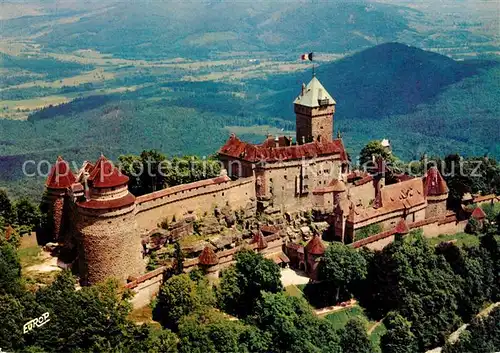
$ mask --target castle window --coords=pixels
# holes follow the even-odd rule
[[[222,196],[224,196],[224,192],[222,192]]]
[[[284,175],[284,179],[287,180],[287,175]]]

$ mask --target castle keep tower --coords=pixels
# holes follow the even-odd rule
[[[62,241],[64,237],[65,227],[63,222],[64,218],[63,216],[66,202],[66,190],[74,183],[76,178],[70,169],[69,164],[59,156],[56,162],[51,169],[46,182],[46,196],[44,201],[48,208],[48,213],[52,224],[50,226],[51,238],[55,241]]]
[[[333,122],[336,102],[325,89],[318,79],[314,76],[306,87],[303,83],[300,95],[294,100],[294,109],[296,116],[296,134],[297,142],[300,144],[316,141],[321,142],[327,142],[332,141],[333,129]]]
[[[138,275],[144,271],[144,263],[142,259],[140,236],[136,231],[135,214],[135,198],[128,190],[128,177],[121,174],[117,168],[102,155],[92,169],[82,177],[85,188],[85,197],[81,202],[77,202],[78,216],[77,227],[79,246],[80,272],[83,284],[94,284],[108,278],[113,277],[125,282],[130,275]]]

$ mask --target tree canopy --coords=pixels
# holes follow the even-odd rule
[[[221,170],[219,162],[213,158],[202,159],[196,156],[187,156],[168,158],[162,153],[156,150],[144,150],[139,156],[130,154],[118,156],[119,166],[122,172],[129,177],[129,190],[136,196],[148,193],[177,185],[184,184],[215,177],[219,175]]]
[[[278,293],[283,289],[281,281],[281,275],[279,267],[271,260],[264,258],[261,253],[256,253],[252,251],[244,250],[235,255],[236,264],[223,272],[217,292],[218,302],[222,309],[229,313],[240,317],[244,317],[250,314],[253,310],[263,291],[274,293]]]
[[[321,259],[319,267],[319,278],[323,280],[332,282],[337,289],[336,299],[338,300],[340,290],[348,290],[349,294],[359,282],[365,279],[367,272],[367,263],[363,256],[355,249],[341,243],[333,242],[326,250],[324,255]]]
[[[207,281],[203,278],[196,282],[187,274],[181,274],[170,278],[161,286],[155,313],[162,324],[169,328],[176,329],[181,318],[194,312],[199,310],[204,307],[212,307],[215,303],[215,298]]]

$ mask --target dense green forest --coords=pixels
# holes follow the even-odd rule
[[[137,325],[128,318],[130,293],[123,290],[113,281],[75,291],[75,277],[64,271],[52,284],[35,290],[27,288],[23,279],[15,239],[10,232],[7,241],[3,228],[0,232],[0,310],[3,324],[0,328],[0,340],[3,350],[21,352],[168,352],[199,353],[203,352],[280,353],[356,353],[360,352],[407,353],[421,352],[444,344],[447,337],[464,322],[472,322],[456,343],[446,345],[445,352],[457,352],[484,353],[486,349],[499,350],[499,308],[493,309],[489,316],[475,317],[489,303],[500,300],[500,240],[497,224],[493,218],[483,230],[486,234],[478,234],[478,245],[460,247],[447,241],[435,247],[419,234],[414,233],[389,245],[381,251],[357,250],[339,243],[331,243],[319,264],[321,283],[307,286],[322,286],[313,291],[314,295],[330,299],[356,297],[371,319],[384,321],[386,329],[377,345],[368,337],[366,321],[356,316],[340,328],[327,318],[318,317],[304,298],[289,295],[282,287],[279,267],[259,254],[244,249],[236,255],[236,264],[224,271],[216,285],[207,281],[199,269],[182,275],[175,268],[162,285],[158,298],[154,303],[153,317],[161,326],[150,324]],[[48,311],[51,319],[47,324],[27,334],[22,334],[23,323]]]

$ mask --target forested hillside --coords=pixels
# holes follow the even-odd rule
[[[167,76],[127,75],[115,77],[116,82],[136,85],[136,89],[92,95],[75,92],[75,99],[68,103],[49,107],[31,113],[27,121],[0,120],[0,185],[16,185],[16,190],[23,184],[22,163],[28,159],[39,160],[43,159],[54,160],[59,155],[79,163],[86,159],[94,159],[102,152],[111,158],[148,149],[157,149],[169,156],[188,154],[207,155],[215,153],[231,132],[255,142],[261,141],[266,132],[277,134],[294,134],[293,100],[299,92],[302,82],[309,82],[311,70],[295,73],[267,75],[266,79],[243,79],[239,82],[223,82],[213,81],[191,82],[177,80]],[[371,139],[391,138],[396,154],[404,160],[417,159],[423,154],[436,155],[451,154],[500,156],[498,122],[500,107],[498,99],[500,65],[494,61],[455,61],[447,57],[397,43],[391,43],[378,46],[334,62],[316,67],[317,76],[338,102],[334,128],[342,131],[345,144],[354,162],[358,152]],[[78,70],[80,66],[74,65],[67,69]],[[45,93],[45,87],[35,92]],[[40,189],[41,178],[36,185]]]
[[[78,9],[60,14],[56,12],[47,15],[7,20],[3,25],[8,33],[24,31],[27,35],[37,33],[50,22],[69,17],[80,19],[55,26],[36,38],[36,42],[53,51],[68,52],[85,48],[97,50],[120,57],[136,59],[150,59],[184,57],[204,57],[223,52],[259,51],[289,53],[301,47],[305,49],[313,46],[322,51],[335,52],[347,52],[390,40],[396,40],[401,33],[410,29],[403,13],[413,10],[382,4],[368,4],[362,1],[295,2],[269,1],[241,2],[210,1],[202,2],[159,1],[145,2],[137,1],[131,2],[106,1],[98,5],[99,11],[89,8],[90,16]]]

